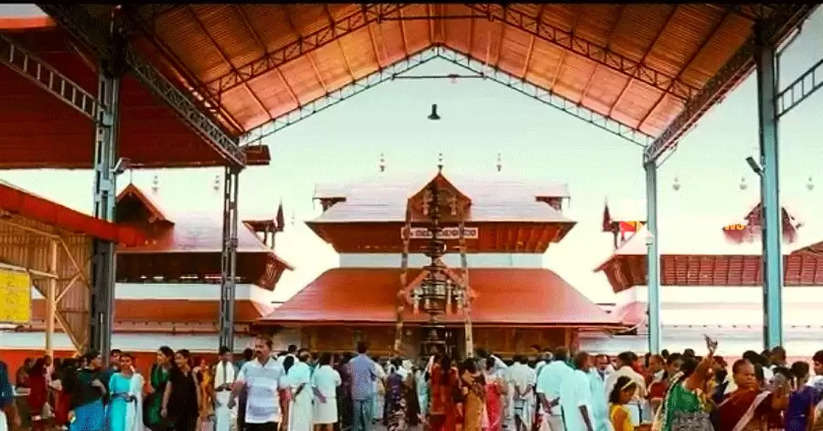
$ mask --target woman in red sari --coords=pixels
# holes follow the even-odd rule
[[[502,431],[502,416],[503,410],[502,397],[506,392],[506,386],[502,379],[491,372],[495,366],[495,357],[489,356],[486,360],[485,383],[486,381],[486,407],[488,418],[488,424],[487,431]]]
[[[430,370],[430,397],[429,422],[431,431],[455,431],[457,422],[457,407],[454,398],[459,389],[459,378],[457,368],[453,366],[453,362],[449,356],[444,354],[433,365]]]
[[[38,358],[30,372],[29,376],[30,392],[28,396],[28,405],[31,417],[32,429],[34,431],[44,430],[45,426],[45,420],[48,419],[42,416],[46,402],[47,404],[48,396],[45,362],[44,358]]]

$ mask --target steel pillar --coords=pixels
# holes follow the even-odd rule
[[[119,99],[120,77],[109,67],[102,67],[98,82],[98,100],[101,102],[97,111],[94,156],[94,217],[113,222],[116,196],[116,177],[114,166],[117,160],[117,148],[119,121]],[[111,336],[113,321],[115,285],[115,243],[95,239],[93,247],[93,285],[91,305],[89,348],[100,352],[107,364],[111,343]]]
[[[238,221],[237,207],[238,183],[240,167],[225,167],[224,181],[223,220],[221,268],[221,291],[219,315],[219,347],[225,346],[233,351],[234,347],[234,323],[236,270],[237,262],[236,253],[237,249]]]
[[[778,122],[776,104],[776,49],[769,34],[765,31],[765,26],[758,23],[755,27],[756,42],[755,57],[757,76],[758,100],[759,138],[761,172],[761,215],[763,252],[762,256],[763,303],[764,313],[763,324],[764,344],[765,348],[772,348],[782,344],[782,301],[781,294],[783,278],[783,262],[781,250],[782,228],[781,206],[779,197]]]
[[[647,221],[648,238],[646,239],[647,253],[648,329],[649,353],[659,354],[661,350],[662,338],[662,330],[660,318],[660,275],[659,271],[660,261],[659,241],[657,219],[657,168],[655,160],[644,163],[646,174]]]

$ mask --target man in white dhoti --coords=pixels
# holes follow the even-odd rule
[[[314,398],[313,423],[318,426],[319,431],[332,431],[334,425],[338,420],[336,389],[342,384],[341,376],[335,369],[331,367],[331,354],[325,353],[320,356],[318,367],[312,375],[311,382]]]
[[[220,348],[219,353],[220,360],[215,367],[214,381],[215,397],[215,431],[230,431],[233,426],[236,422],[236,408],[229,409],[228,404],[231,394],[232,387],[236,379],[236,370],[232,362],[233,357],[232,352],[225,346]]]
[[[288,382],[290,386],[292,394],[290,402],[288,429],[291,431],[311,431],[313,419],[312,418],[313,411],[312,407],[313,391],[311,387],[311,369],[308,363],[310,359],[310,353],[305,349],[300,349],[297,356],[298,360],[289,370],[287,374]]]
[[[515,362],[509,369],[510,373],[510,380],[514,390],[514,411],[515,425],[517,430],[531,430],[534,416],[534,393],[535,371],[527,365],[528,359],[523,355],[516,355]]]

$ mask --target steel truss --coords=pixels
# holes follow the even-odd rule
[[[98,58],[114,58],[121,54],[127,65],[131,67],[136,77],[174,110],[190,128],[203,138],[231,164],[241,166],[245,165],[245,154],[234,139],[223,130],[218,124],[199,109],[189,97],[173,85],[126,43],[122,48],[123,53],[114,53],[110,45],[106,27],[89,15],[84,8],[76,5],[55,3],[38,3],[37,5],[71,34],[94,51]]]
[[[531,84],[520,78],[515,77],[505,72],[487,65],[466,55],[447,48],[438,47],[438,57],[447,61],[484,76],[491,80],[535,99],[543,103],[558,109],[639,146],[644,147],[652,142],[654,138],[630,126],[612,119],[605,115],[593,111],[579,104],[554,93],[550,90]]]
[[[823,86],[823,59],[821,59],[802,74],[777,95],[777,116],[780,117],[787,113]]]
[[[688,84],[677,78],[648,66],[638,61],[632,60],[613,51],[560,28],[553,26],[542,20],[542,17],[534,17],[510,7],[506,7],[496,4],[466,4],[470,9],[486,14],[491,20],[499,20],[510,26],[518,29],[559,47],[572,52],[629,77],[643,82],[663,92],[671,95],[683,101],[688,100],[696,94],[699,89]]]
[[[3,35],[0,35],[0,62],[37,85],[84,115],[90,119],[94,119],[98,106],[97,99],[90,93],[72,81],[52,66],[31,53]]]
[[[438,57],[437,48],[428,48],[384,68],[380,69],[341,88],[330,92],[301,107],[295,109],[251,130],[241,138],[242,144],[259,141],[289,126],[297,123],[311,116],[376,86],[384,82],[398,78],[400,74],[407,72]]]
[[[260,76],[304,55],[337,40],[345,35],[350,34],[373,23],[378,23],[394,14],[398,14],[407,4],[390,4],[372,4],[366,5],[354,12],[308,35],[300,37],[296,40],[282,47],[267,53],[261,57],[238,67],[234,68],[229,72],[204,84],[205,88],[198,88],[197,91],[205,91],[218,96],[256,77]]]
[[[223,198],[223,220],[221,266],[221,291],[219,315],[219,347],[226,347],[233,351],[234,347],[234,328],[235,294],[237,259],[236,254],[238,242],[238,209],[237,205],[238,191],[239,167],[225,167]]]
[[[733,55],[704,86],[695,96],[688,101],[683,109],[651,145],[647,147],[644,153],[644,163],[652,160],[657,161],[663,153],[675,147],[677,143],[717,101],[721,99],[755,68],[754,58],[756,43],[753,35]],[[782,30],[796,26],[815,9],[813,4],[781,4],[773,7],[769,12],[757,11],[764,16],[762,23],[772,37],[789,33]]]

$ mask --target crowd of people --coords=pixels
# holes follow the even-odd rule
[[[370,430],[378,426],[393,431],[402,431],[414,427],[436,431],[632,431],[636,430],[673,431],[823,430],[823,351],[817,352],[810,363],[800,361],[788,364],[782,347],[759,353],[748,351],[730,365],[715,353],[717,342],[707,337],[706,352],[701,358],[692,350],[639,357],[628,351],[614,357],[533,346],[531,353],[515,355],[509,362],[480,348],[466,360],[456,361],[442,350],[417,362],[399,357],[369,357],[367,344],[359,342],[356,354],[315,354],[295,346],[275,355],[270,338],[257,337],[253,349],[247,349],[238,362],[227,348],[220,349],[216,364],[193,358],[187,350],[172,351],[169,347],[161,347],[146,379],[137,370],[134,356],[114,349],[106,369],[98,352],[60,361],[45,357],[25,363],[15,375],[17,394],[27,393],[26,403],[16,403],[5,364],[0,361],[0,416],[0,431],[26,424],[34,431],[52,428],[73,431],[297,431]]]

